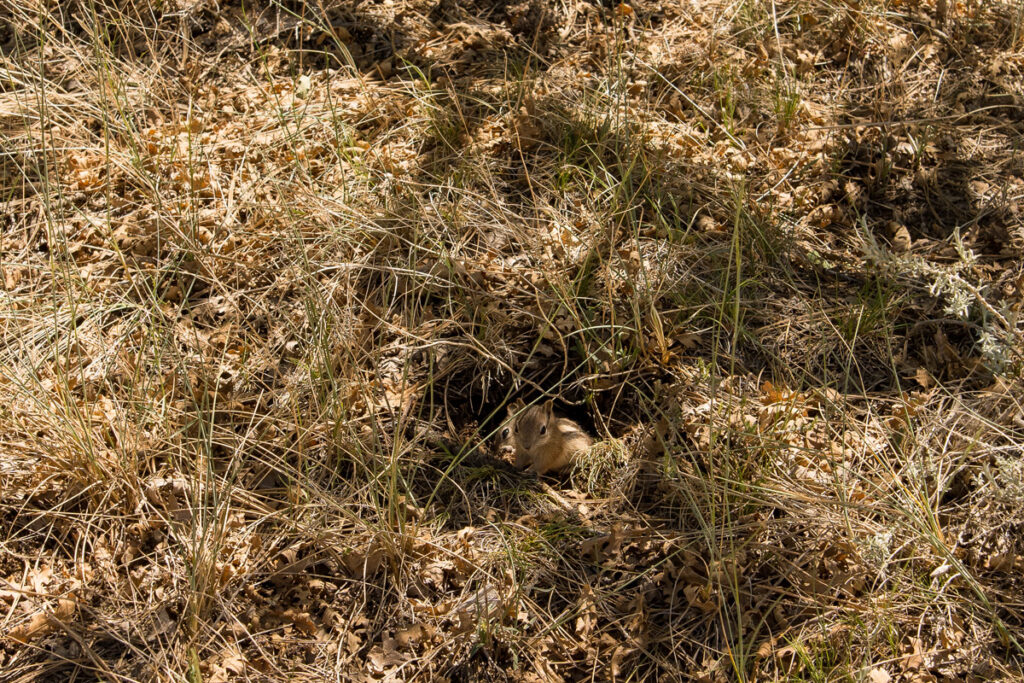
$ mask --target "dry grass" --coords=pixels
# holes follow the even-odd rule
[[[367,3],[0,0],[0,363],[0,680],[705,680],[919,681],[1020,679],[1024,652],[1024,390],[1020,315],[1024,282],[1024,3],[939,0],[639,2],[630,5],[402,1]],[[545,396],[593,430],[600,442],[574,472],[536,481],[495,456],[488,444],[512,398]]]

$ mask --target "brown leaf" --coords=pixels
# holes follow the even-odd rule
[[[923,367],[918,367],[915,371],[914,378],[923,389],[927,390],[934,384],[933,380],[927,369]]]
[[[47,634],[55,628],[58,621],[66,621],[74,614],[76,607],[76,601],[69,599],[60,599],[56,610],[52,612],[45,610],[38,611],[31,615],[27,621],[20,624],[6,633],[8,638],[23,644]]]
[[[313,621],[308,612],[301,611],[293,609],[286,609],[281,612],[281,616],[289,620],[303,633],[310,636],[315,634],[317,630],[317,626]]]
[[[709,614],[717,610],[717,605],[711,595],[711,591],[710,586],[687,585],[684,589],[684,593],[690,606],[699,608],[704,614]]]
[[[912,239],[907,227],[891,220],[886,227],[890,241],[895,252],[902,253],[909,251],[912,245]]]

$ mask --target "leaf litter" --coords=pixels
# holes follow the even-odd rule
[[[19,680],[62,678],[84,668],[137,680],[335,677],[357,680],[722,680],[778,677],[923,681],[1019,678],[1021,612],[1021,309],[1024,175],[1018,149],[1024,63],[1019,12],[1011,3],[895,2],[520,4],[387,2],[366,4],[182,3],[17,6],[1,22],[3,179],[0,511],[3,515],[1,667]],[[573,472],[549,481],[524,479],[486,445],[511,396],[550,392],[601,441]]]

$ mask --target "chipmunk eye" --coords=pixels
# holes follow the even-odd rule
[[[508,429],[507,427],[502,430],[501,437],[503,439],[507,438],[509,434],[509,427]]]
[[[539,433],[542,435],[546,433],[546,424],[545,426],[541,426]]]

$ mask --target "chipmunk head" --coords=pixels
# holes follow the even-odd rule
[[[514,403],[507,406],[507,416],[504,422],[500,426],[494,437],[494,447],[496,452],[499,457],[510,455],[516,451],[516,444],[513,430],[514,430],[517,414],[522,410],[523,406],[522,402],[518,400]]]
[[[554,426],[553,402],[549,400],[539,406],[532,406],[521,413],[514,423],[513,429],[516,448],[516,466],[522,468],[532,464],[538,452],[540,452],[552,437],[552,430]]]

